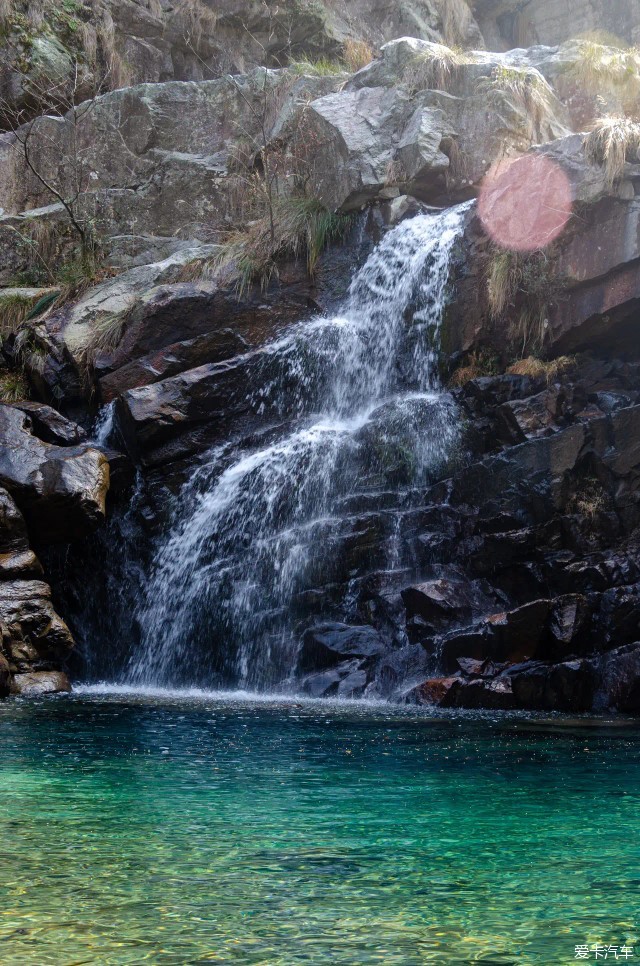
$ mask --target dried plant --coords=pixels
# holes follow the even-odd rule
[[[606,116],[596,121],[591,132],[584,138],[584,149],[589,162],[603,165],[607,183],[611,186],[622,177],[626,161],[640,161],[640,123],[627,117]]]

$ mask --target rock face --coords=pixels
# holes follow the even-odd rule
[[[476,0],[474,11],[477,22],[490,49],[509,49],[515,47],[528,47],[537,44],[557,44],[574,37],[594,35],[599,31],[611,38],[615,37],[622,45],[637,43],[640,36],[640,14],[636,5],[620,0],[574,0],[569,4],[559,5],[552,0],[530,0],[524,5],[517,0]]]
[[[297,677],[308,695],[367,696],[462,707],[640,711],[640,539],[640,369],[636,335],[640,287],[640,163],[632,146],[615,177],[587,154],[582,131],[600,109],[612,114],[635,109],[640,91],[640,71],[629,53],[624,83],[609,76],[621,54],[599,47],[596,91],[584,67],[594,51],[578,36],[604,28],[628,42],[640,38],[640,13],[628,2],[529,0],[372,2],[188,3],[94,0],[78,12],[83,30],[73,32],[66,7],[36,29],[32,6],[17,0],[0,25],[11,41],[0,54],[0,89],[6,114],[14,105],[37,117],[37,78],[55,78],[77,102],[92,96],[100,72],[109,67],[109,88],[83,111],[39,118],[30,158],[42,177],[34,177],[15,132],[0,134],[0,278],[10,305],[52,289],[58,268],[77,254],[78,237],[59,198],[72,196],[78,219],[95,227],[100,242],[98,283],[81,278],[67,304],[49,302],[29,321],[0,308],[1,362],[23,371],[37,400],[0,406],[0,692],[29,695],[62,690],[73,636],[52,605],[47,546],[82,542],[104,520],[109,467],[122,468],[127,459],[90,444],[74,417],[88,426],[97,404],[115,402],[111,443],[126,450],[148,485],[144,525],[160,527],[167,497],[215,444],[248,449],[259,439],[271,439],[310,402],[267,346],[309,313],[327,311],[346,290],[349,277],[389,224],[428,205],[447,205],[479,195],[458,248],[442,339],[444,355],[463,365],[490,357],[499,369],[526,352],[548,358],[510,373],[462,379],[451,395],[464,432],[460,450],[435,480],[411,490],[402,441],[369,439],[372,465],[363,465],[360,489],[346,497],[327,549],[327,565],[296,595]],[[268,217],[265,196],[277,202],[314,200],[325,214],[352,214],[346,246],[329,245],[310,271],[281,244],[270,281],[235,286],[219,268],[230,241]],[[513,252],[490,226],[508,224],[499,177],[510,167],[560,174],[567,223],[541,254]],[[542,186],[531,177],[520,205],[507,199],[514,221],[534,206]],[[334,59],[336,70],[293,62],[302,57]],[[25,287],[25,274],[46,275]]]
[[[39,694],[70,689],[62,669],[70,656],[75,643],[68,627],[53,607],[50,588],[43,578],[43,569],[29,543],[35,543],[39,548],[55,542],[67,543],[90,534],[104,517],[109,474],[106,456],[86,443],[78,443],[85,435],[83,430],[46,405],[26,402],[16,406],[0,405],[0,438],[3,444],[0,459],[0,674],[0,693]]]

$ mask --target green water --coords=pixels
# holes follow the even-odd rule
[[[636,944],[639,885],[640,731],[633,725],[474,716],[437,717],[369,708],[147,697],[87,695],[0,705],[0,847],[1,851],[0,956],[1,964],[222,963],[273,964],[572,963],[577,943]],[[630,962],[640,962],[640,945]]]

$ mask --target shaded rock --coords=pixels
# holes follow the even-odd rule
[[[597,675],[592,664],[587,661],[576,660],[552,665],[537,662],[513,667],[508,673],[517,706],[534,710],[562,710],[576,712],[583,712],[592,709],[597,683]]]
[[[442,578],[425,582],[405,589],[401,594],[407,613],[408,618],[420,617],[427,623],[437,619],[470,616],[474,602],[473,590],[467,582],[460,580],[450,580]]]
[[[19,672],[25,671],[57,669],[61,661],[66,660],[74,646],[73,638],[67,626],[56,613],[51,602],[51,592],[48,585],[39,580],[12,580],[0,582],[0,621],[3,631],[3,649],[12,667]]]
[[[595,662],[594,666],[598,677],[597,691],[594,700],[594,710],[610,709],[625,713],[640,714],[640,642],[635,642],[611,651]]]
[[[322,697],[334,697],[351,698],[361,696],[368,681],[367,671],[360,667],[359,661],[346,661],[335,667],[306,676],[302,681],[301,686],[303,693],[315,698]]]
[[[13,676],[11,683],[11,693],[27,697],[35,697],[41,695],[72,691],[68,676],[62,671],[41,671],[39,672],[19,673]]]
[[[333,667],[346,657],[373,658],[383,655],[388,647],[381,635],[374,628],[366,626],[352,626],[335,622],[322,624],[309,629],[304,633],[298,657],[298,670],[303,673],[315,670]]]
[[[27,531],[24,520],[14,501],[6,490],[0,488],[0,577],[7,579],[18,577],[38,575],[42,573],[42,568],[34,553],[29,546]]]
[[[38,402],[23,401],[12,404],[15,408],[24,412],[30,417],[31,423],[30,428],[34,436],[45,442],[61,446],[78,444],[87,438],[87,434],[82,427],[66,418],[50,406]]]
[[[108,461],[103,453],[86,444],[60,447],[43,442],[31,434],[30,417],[24,411],[5,405],[0,405],[0,438],[3,444],[0,454],[0,484],[8,490],[24,515],[36,543],[67,542],[79,538],[90,532],[104,519],[106,494],[109,483]]]
[[[583,654],[589,643],[589,636],[591,613],[591,609],[585,596],[578,594],[568,594],[552,600],[549,624],[549,631],[551,640],[550,645],[549,655],[552,660],[562,660],[570,655]]]

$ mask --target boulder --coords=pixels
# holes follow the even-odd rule
[[[62,662],[67,660],[75,644],[67,626],[56,613],[51,602],[51,590],[47,584],[39,580],[10,580],[0,582],[0,624],[2,628],[2,647],[14,672],[30,672],[34,670],[57,670]]]
[[[85,443],[73,446],[55,446],[40,440],[31,433],[31,417],[21,410],[7,405],[0,405],[0,438],[3,444],[0,454],[0,483],[12,496],[25,518],[33,539],[38,544],[58,542],[66,543],[87,535],[104,519],[106,494],[109,483],[108,461],[102,452]]]
[[[298,668],[301,673],[333,667],[346,658],[374,659],[383,655],[388,649],[388,645],[378,631],[368,626],[354,626],[335,622],[316,625],[304,632],[298,658]]]
[[[49,694],[72,691],[68,676],[62,671],[40,671],[15,674],[11,681],[11,693],[25,697],[34,697]]]
[[[42,403],[29,401],[14,402],[13,407],[27,414],[31,421],[29,427],[33,435],[45,442],[60,446],[70,446],[83,442],[87,437],[86,431],[79,425],[63,416],[56,409]]]

